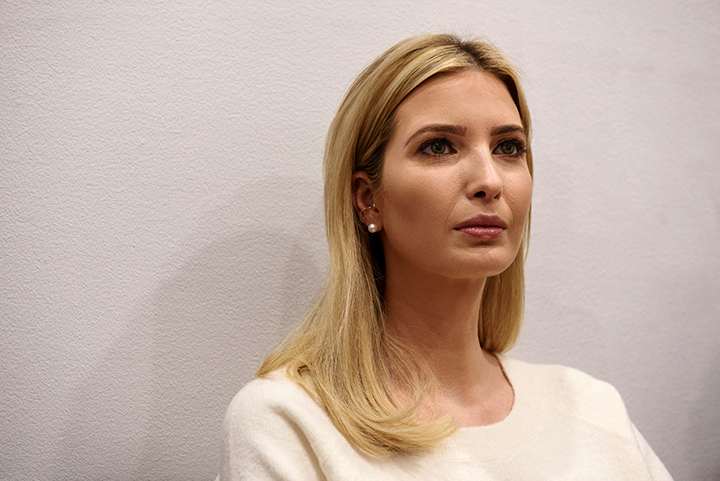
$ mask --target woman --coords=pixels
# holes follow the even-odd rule
[[[379,57],[352,84],[329,131],[325,155],[325,207],[331,266],[325,288],[303,322],[265,361],[254,379],[234,399],[225,418],[222,480],[251,479],[604,479],[670,479],[669,474],[631,423],[619,395],[611,386],[567,367],[530,365],[501,355],[515,342],[520,328],[524,291],[523,265],[529,228],[532,181],[529,112],[513,66],[492,46],[447,35],[429,35],[406,39]]]

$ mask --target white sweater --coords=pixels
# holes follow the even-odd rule
[[[671,476],[631,422],[619,394],[612,386],[573,369],[557,366],[529,364],[503,356],[498,357],[516,395],[509,417],[490,426],[464,428],[443,442],[439,449],[428,455],[396,455],[388,457],[369,456],[355,450],[335,427],[324,410],[300,387],[280,373],[252,381],[239,392],[230,405],[223,426],[223,457],[219,481],[252,480],[534,480],[613,480],[672,480]]]

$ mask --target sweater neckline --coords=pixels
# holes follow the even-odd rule
[[[486,426],[468,427],[461,428],[441,444],[438,455],[459,460],[473,458],[488,459],[511,456],[523,450],[540,434],[546,413],[536,381],[529,375],[525,364],[520,361],[498,354],[497,358],[514,392],[514,402],[510,413],[500,422]]]

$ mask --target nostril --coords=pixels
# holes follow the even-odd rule
[[[479,198],[483,198],[487,195],[486,194],[484,191],[480,191],[475,194],[475,197]]]

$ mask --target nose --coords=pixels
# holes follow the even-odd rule
[[[490,152],[482,152],[475,155],[468,159],[467,176],[467,193],[469,198],[476,198],[488,200],[497,199],[501,197],[503,188],[503,183],[499,168],[495,160]]]

